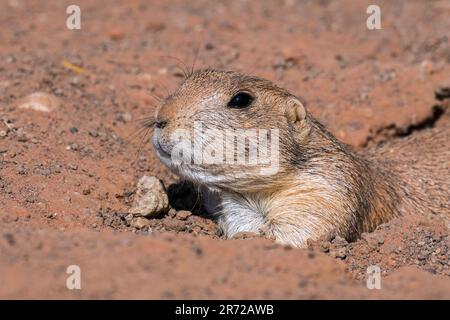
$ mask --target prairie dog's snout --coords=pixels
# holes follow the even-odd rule
[[[334,231],[351,241],[362,232],[372,231],[379,224],[406,211],[418,210],[423,212],[427,207],[448,208],[448,203],[427,203],[426,192],[441,192],[448,189],[448,171],[440,171],[438,183],[430,184],[431,191],[415,184],[416,178],[401,177],[402,163],[394,164],[392,168],[383,168],[376,164],[380,161],[359,155],[340,142],[309,114],[299,99],[287,91],[266,80],[233,72],[210,70],[203,70],[192,73],[174,93],[165,99],[157,113],[153,139],[155,149],[160,159],[177,174],[202,186],[214,194],[214,203],[205,205],[219,213],[218,220],[226,236],[231,237],[240,232],[254,232],[273,237],[279,242],[296,246],[305,246],[307,239],[315,239],[328,232]],[[432,165],[429,161],[441,158],[448,159],[450,151],[445,147],[447,136],[443,132],[433,138],[438,147],[427,150],[429,157],[421,158],[423,165],[419,163],[413,168],[419,173]],[[383,161],[394,153],[378,151]],[[410,147],[406,140],[402,150]],[[441,202],[446,196],[437,196]]]

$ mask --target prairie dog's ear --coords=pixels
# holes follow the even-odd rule
[[[302,102],[297,98],[293,96],[289,98],[289,100],[286,112],[287,118],[289,122],[293,123],[300,122],[304,120],[306,116],[306,110]]]

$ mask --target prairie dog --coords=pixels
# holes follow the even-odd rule
[[[350,241],[358,237],[359,233],[373,231],[377,226],[393,217],[406,213],[449,212],[449,172],[450,150],[447,143],[450,136],[449,127],[430,131],[417,137],[408,138],[392,145],[361,154],[355,152],[338,140],[307,112],[303,104],[296,96],[266,80],[233,72],[208,69],[193,72],[176,91],[165,99],[157,112],[153,137],[153,145],[161,161],[179,175],[203,187],[208,192],[207,207],[215,213],[226,237],[230,238],[242,232],[251,232],[273,238],[278,242],[294,246],[305,247],[308,239],[316,239],[325,234],[333,231]],[[252,150],[247,140],[242,138],[242,132],[256,132],[259,142],[264,141],[268,145],[278,143],[278,148],[271,149],[271,158],[276,165],[272,173],[262,172],[268,162],[237,163],[239,146],[248,159]],[[194,146],[191,156],[180,160],[179,143],[183,137],[188,138],[187,147]],[[232,145],[220,142],[211,148],[210,138],[225,137],[230,132],[235,133]],[[210,156],[199,159],[197,150],[207,150]]]

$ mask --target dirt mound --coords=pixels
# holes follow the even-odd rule
[[[348,270],[358,279],[364,279],[367,275],[367,268],[372,265],[380,266],[384,276],[390,274],[401,267],[412,265],[434,274],[450,276],[450,259],[449,255],[450,241],[449,231],[450,225],[450,220],[431,221],[413,216],[398,218],[379,226],[373,233],[364,233],[360,239],[352,243],[348,243],[342,238],[331,235],[316,242],[311,242],[311,247],[326,253],[345,262]]]
[[[314,250],[297,250],[277,245],[268,240],[259,239],[222,241],[200,236],[180,235],[176,236],[168,234],[144,236],[137,236],[127,233],[116,234],[107,232],[96,233],[87,231],[63,233],[52,231],[26,231],[18,229],[3,235],[0,241],[2,255],[1,274],[9,276],[2,278],[1,298],[102,298],[207,299],[316,299],[338,298],[342,299],[363,298],[450,298],[450,281],[414,268],[403,269],[382,280],[382,290],[368,290],[365,281],[357,281],[346,271],[344,264]],[[81,269],[81,290],[68,290],[66,286],[66,268],[71,265],[78,265]],[[39,285],[29,286],[38,279]],[[410,290],[420,285],[420,290]]]

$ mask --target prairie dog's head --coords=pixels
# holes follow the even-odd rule
[[[160,159],[175,172],[186,178],[211,187],[245,190],[267,187],[291,166],[299,138],[306,135],[310,127],[304,106],[298,99],[285,90],[266,80],[233,72],[210,70],[199,70],[190,75],[176,91],[165,99],[157,113],[153,141],[154,146]]]

